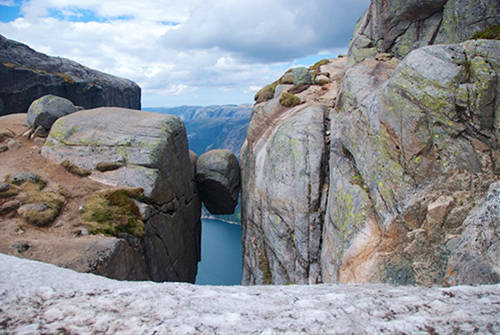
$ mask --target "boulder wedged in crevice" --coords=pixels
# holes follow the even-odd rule
[[[200,198],[211,214],[233,214],[239,198],[240,189],[241,183],[239,163],[235,155],[229,150],[212,150],[201,155],[196,161],[196,180]]]

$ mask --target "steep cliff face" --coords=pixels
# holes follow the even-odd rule
[[[51,94],[69,99],[76,105],[88,108],[111,106],[140,109],[140,100],[141,92],[140,87],[130,80],[120,78],[88,68],[70,60],[57,57],[51,57],[36,51],[23,44],[7,39],[0,35],[0,116],[15,113],[26,113],[32,102],[44,95]]]
[[[242,171],[242,222],[244,229],[244,283],[387,282],[401,284],[465,284],[498,282],[500,271],[498,208],[500,201],[494,182],[499,179],[500,83],[500,42],[481,40],[449,45],[418,47],[436,42],[457,42],[500,18],[497,7],[491,2],[430,1],[424,2],[373,2],[361,21],[351,45],[350,56],[309,71],[315,83],[323,73],[329,83],[320,87],[313,84],[300,94],[302,104],[292,107],[283,107],[285,90],[300,91],[299,85],[288,86],[293,70],[259,92],[241,157]],[[427,41],[424,28],[437,21]],[[362,37],[368,42],[363,46],[358,43]],[[420,33],[411,35],[412,29]]]
[[[498,178],[498,118],[500,106],[494,97],[499,94],[497,81],[500,63],[500,42],[481,40],[446,46],[430,46],[413,51],[393,70],[380,61],[368,59],[347,70],[342,85],[336,113],[332,115],[329,198],[322,242],[322,273],[324,281],[345,282],[378,281],[405,284],[439,284],[445,281],[469,283],[498,281],[498,237],[489,236],[484,253],[478,253],[462,261],[484,269],[465,279],[460,267],[448,265],[449,253],[469,253],[468,247],[458,252],[458,241],[468,235],[470,221],[465,220],[472,208],[481,202],[490,184]],[[493,263],[485,256],[489,252],[494,252]],[[479,224],[480,218],[476,218],[473,224]],[[384,74],[389,80],[380,80]],[[493,230],[498,231],[498,222]]]
[[[296,283],[315,283],[321,281],[320,268],[320,246],[323,210],[326,201],[327,173],[328,113],[334,103],[340,79],[346,60],[342,58],[310,70],[314,74],[323,73],[331,82],[322,85],[284,84],[277,84],[272,100],[256,104],[251,122],[248,129],[247,141],[242,150],[241,160],[242,168],[242,212],[244,251],[243,283],[250,284],[271,283],[275,284]],[[302,102],[294,107],[282,106],[284,96],[301,90],[296,96]],[[289,82],[284,75],[281,82]]]
[[[500,8],[496,0],[471,1],[467,0],[432,0],[422,1],[416,0],[406,1],[372,0],[369,7],[357,24],[349,50],[350,64],[355,63],[379,53],[391,53],[400,58],[405,57],[410,51],[423,46],[435,44],[446,44],[462,42],[472,37],[475,33],[493,25],[500,25]]]

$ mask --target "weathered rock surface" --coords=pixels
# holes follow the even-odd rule
[[[268,87],[275,90],[269,101],[257,100],[241,157],[242,173],[242,215],[244,250],[244,284],[339,282],[385,282],[399,284],[451,284],[498,283],[499,277],[497,233],[499,222],[495,211],[499,198],[485,194],[500,174],[500,100],[500,42],[483,40],[418,48],[422,45],[459,40],[497,21],[499,9],[490,2],[459,2],[463,8],[473,7],[478,9],[455,18],[466,27],[445,36],[444,29],[453,23],[444,20],[430,43],[425,28],[437,16],[463,13],[458,1],[394,2],[374,1],[358,29],[374,40],[371,52],[357,55],[353,47],[367,51],[372,40],[360,47],[354,39],[345,72],[346,59],[319,65],[315,72],[330,79],[332,83],[311,86],[297,94],[304,103],[289,109],[279,105],[279,96],[297,87],[281,83],[285,76]],[[309,110],[311,103],[322,108],[300,124],[295,117]],[[412,27],[419,27],[421,34],[404,52],[405,39],[411,40]],[[482,18],[481,23],[472,23],[471,15]]]
[[[181,121],[175,116],[117,108],[99,108],[78,112],[61,118],[54,124],[42,150],[42,155],[58,163],[67,161],[77,167],[91,172],[89,178],[111,186],[120,187],[141,187],[144,191],[144,200],[137,202],[144,224],[144,234],[139,244],[134,246],[145,256],[148,277],[155,281],[194,281],[200,256],[200,202],[196,193],[193,171],[188,152],[185,129]],[[117,169],[102,171],[96,169],[101,162],[117,163]]]
[[[229,150],[212,150],[201,155],[198,159],[192,158],[196,164],[196,179],[200,197],[203,202],[211,214],[233,214],[238,201],[241,183],[239,163],[235,155]]]
[[[379,53],[391,52],[401,59],[411,51],[425,45],[457,43],[462,42],[472,37],[476,32],[481,31],[490,26],[500,24],[500,9],[496,0],[475,1],[465,0],[394,1],[384,0],[372,0],[370,6],[357,24],[349,52],[351,64],[355,63]]]
[[[331,115],[331,131],[330,176],[329,197],[323,233],[321,262],[323,281],[355,282],[370,281],[403,284],[446,284],[443,280],[447,270],[450,254],[458,253],[454,239],[468,232],[472,220],[465,220],[474,205],[481,202],[490,184],[496,180],[494,158],[498,153],[498,124],[494,115],[500,115],[500,105],[491,98],[499,93],[496,80],[500,70],[500,42],[482,40],[447,46],[432,46],[419,49],[409,54],[395,70],[380,61],[366,60],[349,69],[345,75],[336,113]],[[463,258],[464,264],[452,271],[467,284],[499,281],[493,274],[486,281],[481,274],[466,274],[461,271],[478,263],[477,259]],[[494,245],[499,244],[491,235],[486,241]]]
[[[140,87],[131,81],[90,69],[68,59],[53,57],[37,52],[25,45],[6,38],[0,35],[0,116],[15,113],[26,113],[31,103],[44,95],[51,94],[69,99],[76,105],[91,108],[106,106],[113,106],[140,109]]]
[[[67,99],[51,95],[46,95],[32,102],[28,110],[27,121],[28,125],[33,128],[40,126],[48,131],[56,120],[61,117],[75,112],[76,109],[72,102]]]
[[[242,150],[241,160],[242,168],[242,213],[244,258],[243,283],[248,284],[271,283],[275,284],[298,283],[315,283],[321,280],[319,263],[321,231],[321,205],[326,199],[325,187],[327,187],[325,170],[327,145],[327,136],[325,126],[328,110],[332,106],[345,60],[340,58],[327,65],[321,66],[321,70],[326,72],[333,81],[322,86],[314,85],[297,94],[305,103],[292,108],[287,108],[279,104],[281,95],[294,86],[290,85],[277,85],[273,100],[255,105],[254,114],[248,129],[247,141]]]
[[[231,334],[268,334],[292,332],[299,334],[399,334],[403,333],[462,334],[497,334],[500,330],[499,313],[500,285],[471,287],[463,286],[450,288],[396,287],[388,285],[344,285],[229,287],[204,286],[176,283],[126,282],[112,280],[88,274],[83,274],[45,264],[0,254],[0,332],[13,333],[58,333],[77,334],[88,333],[111,334],[145,334],[154,333],[193,334],[204,333]]]

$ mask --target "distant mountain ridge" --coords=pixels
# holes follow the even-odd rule
[[[213,105],[211,106],[190,106],[168,107],[151,107],[143,108],[143,110],[160,113],[170,114],[178,116],[185,124],[187,131],[190,150],[200,155],[207,151],[214,149],[229,149],[238,157],[242,146],[246,137],[246,131],[251,117],[252,105]]]

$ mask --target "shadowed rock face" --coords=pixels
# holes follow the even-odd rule
[[[146,264],[147,278],[156,281],[183,281],[194,282],[200,257],[200,205],[194,180],[194,170],[189,157],[186,132],[182,122],[176,116],[116,108],[99,108],[77,112],[59,119],[54,124],[42,150],[42,155],[56,162],[69,161],[72,165],[90,172],[90,178],[105,184],[117,187],[141,187],[144,191],[144,199],[140,202],[136,202],[140,210],[144,224],[144,235],[140,241],[124,239],[139,252]],[[116,168],[112,170],[96,169],[104,162],[108,164],[115,163]]]
[[[25,45],[6,38],[0,35],[0,116],[15,113],[26,113],[32,102],[44,95],[51,94],[68,99],[75,105],[90,108],[106,106],[113,106],[140,109],[140,88],[134,82],[90,69],[68,59],[53,57],[37,52]]]
[[[496,0],[477,1],[461,0],[392,1],[386,0],[373,0],[356,27],[349,51],[350,65],[382,52],[390,52],[400,58],[406,56],[410,51],[423,46],[435,44],[456,43],[461,42],[473,36],[473,34],[490,26],[500,24],[500,9]]]
[[[229,150],[213,150],[202,154],[196,162],[196,179],[201,199],[211,214],[232,214],[238,202],[240,187],[240,170],[238,161],[235,155]]]

